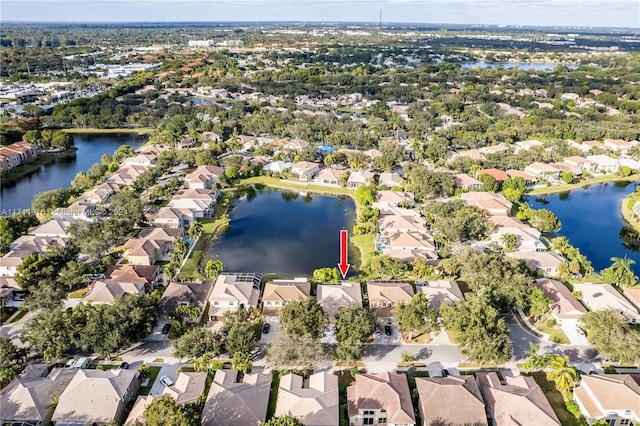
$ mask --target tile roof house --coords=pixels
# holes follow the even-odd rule
[[[208,372],[179,372],[174,385],[164,387],[162,394],[162,396],[171,396],[179,404],[183,404],[197,402],[200,396],[205,390],[205,385]]]
[[[499,426],[527,425],[544,426],[562,426],[539,385],[535,381],[533,377],[519,376],[515,377],[503,373],[505,379],[503,384],[495,372],[477,373],[476,378],[487,405],[489,413],[494,425]]]
[[[202,426],[261,426],[266,420],[272,378],[272,374],[245,374],[241,382],[238,382],[238,372],[234,370],[227,370],[221,369],[216,372],[205,403],[202,415]]]
[[[453,280],[429,280],[431,281],[416,282],[416,293],[420,293],[424,294],[429,302],[429,305],[437,311],[442,304],[445,303],[453,305],[460,301],[464,301],[464,297],[457,282]]]
[[[458,188],[460,188],[472,191],[473,190],[478,190],[483,188],[483,183],[467,174],[457,174],[454,179],[454,185]]]
[[[90,291],[83,297],[83,302],[90,302],[94,304],[111,304],[120,299],[126,294],[136,294],[145,293],[145,283],[128,283],[98,280],[91,284]]]
[[[376,149],[372,149],[365,151],[363,154],[370,158],[372,160],[379,158],[383,156],[382,152]]]
[[[550,164],[539,162],[534,162],[524,168],[524,172],[525,172],[539,179],[541,178],[547,180],[551,182],[557,181],[562,170]]]
[[[22,250],[18,249],[16,250],[12,250],[7,253],[0,258],[0,277],[14,277],[17,273],[17,268],[24,260],[28,256],[33,253],[31,250]]]
[[[60,397],[51,420],[59,424],[80,426],[89,423],[105,424],[110,423],[121,423],[125,420],[126,406],[136,395],[139,383],[137,370],[119,369],[105,370],[75,369],[75,375]]]
[[[210,320],[222,320],[225,314],[229,311],[241,309],[247,309],[251,307],[257,308],[259,303],[260,291],[262,277],[260,274],[246,273],[222,273],[217,277],[209,298],[210,307],[209,312]]]
[[[46,253],[48,247],[52,246],[65,247],[70,238],[71,237],[55,237],[45,236],[23,235],[11,242],[9,248],[11,250],[22,250],[29,251],[33,253]]]
[[[622,295],[610,284],[594,284],[589,283],[585,284],[578,284],[574,285],[574,291],[582,293],[581,301],[592,311],[607,310],[620,314],[625,320],[631,324],[636,324],[640,323],[640,314],[637,308]]]
[[[39,236],[48,236],[67,237],[71,236],[66,232],[72,222],[68,220],[60,219],[52,219],[30,230],[29,234]]]
[[[509,176],[504,172],[500,170],[493,168],[489,169],[485,169],[479,170],[476,173],[476,178],[484,174],[492,177],[499,183],[503,182],[508,179],[509,179]]]
[[[463,376],[459,377],[449,376],[445,378],[430,378],[416,377],[416,386],[419,397],[419,409],[422,425],[429,426],[436,424],[486,426],[487,420],[484,402],[474,376]],[[455,400],[455,409],[452,409],[452,404]]]
[[[340,187],[341,183],[342,176],[349,172],[345,169],[343,169],[332,167],[327,168],[323,169],[318,173],[317,173],[313,179],[313,183],[324,185]]]
[[[159,261],[169,261],[174,246],[173,243],[177,238],[183,237],[183,230],[175,228],[166,228],[152,227],[150,228],[145,228],[140,232],[136,238],[129,239],[125,244],[126,251],[124,256],[132,265],[152,265]]]
[[[501,195],[487,192],[470,192],[461,194],[461,199],[467,204],[487,211],[490,215],[505,216],[509,216],[513,204]]]
[[[347,183],[347,188],[357,189],[358,187],[369,185],[374,179],[375,174],[370,171],[352,171],[349,176]]]
[[[527,151],[535,147],[543,147],[544,145],[541,141],[537,140],[526,140],[524,141],[520,141],[515,143],[516,147],[517,147],[516,152],[520,149]]]
[[[321,170],[321,164],[317,163],[305,161],[301,161],[293,164],[291,168],[292,173],[297,175],[299,179],[304,181],[308,181],[312,180],[315,175]]]
[[[540,231],[532,227],[524,225],[525,226],[509,227],[505,226],[497,228],[496,232],[492,233],[490,237],[490,240],[504,247],[503,236],[507,234],[517,235],[516,250],[519,251],[533,252],[538,251],[546,251],[547,249],[545,245],[541,240],[541,235]]]
[[[426,220],[419,216],[408,216],[386,215],[382,215],[378,222],[380,231],[384,234],[392,234],[398,232],[412,232],[427,233],[428,231]]]
[[[153,224],[156,226],[161,226],[173,228],[188,228],[196,219],[196,214],[195,209],[165,207],[160,207],[153,216]]]
[[[429,233],[407,232],[400,231],[392,234],[386,234],[385,244],[380,247],[382,254],[387,255],[393,258],[405,261],[414,261],[418,257],[423,257],[428,261],[432,262],[438,259],[437,252],[433,237]]]
[[[552,314],[556,320],[561,323],[565,320],[577,320],[583,316],[587,311],[566,286],[560,281],[544,278],[535,280],[534,286],[541,289],[544,293],[552,302],[550,306]]]
[[[63,207],[54,209],[51,213],[54,219],[73,220],[83,220],[93,222],[97,221],[97,218],[93,215],[96,210],[96,206],[91,204],[80,204],[76,202],[72,204],[68,207],[62,208]]]
[[[101,184],[94,187],[90,190],[84,193],[78,197],[77,201],[82,204],[87,204],[89,203],[98,204],[107,202],[111,196],[121,191],[122,186],[112,183],[105,182]]]
[[[579,384],[574,390],[573,396],[582,413],[590,424],[603,420],[611,426],[618,426],[640,424],[640,374],[599,374],[582,376]]]
[[[529,184],[536,180],[534,176],[530,174],[523,171],[513,169],[509,169],[504,172],[512,179],[518,177],[522,178],[525,182],[525,183]]]
[[[375,374],[365,373],[356,375],[355,383],[347,388],[347,408],[350,425],[356,426],[367,425],[401,425],[414,426],[416,422],[406,375],[389,372]]]
[[[588,151],[592,149],[605,149],[604,144],[598,141],[592,140],[588,141],[584,141],[580,144]]]
[[[42,425],[49,424],[54,408],[51,404],[52,399],[60,396],[71,381],[75,374],[76,370],[55,368],[49,372],[49,366],[45,364],[31,364],[26,366],[24,371],[10,382],[0,395],[0,424],[25,424]]]
[[[624,288],[623,293],[623,294],[636,308],[640,309],[640,286],[637,286],[633,287],[628,287]]]
[[[620,139],[604,139],[603,144],[606,147],[614,151],[625,152],[632,146],[630,143],[624,140]]]
[[[380,316],[391,316],[391,308],[401,303],[409,303],[414,295],[414,290],[410,283],[399,281],[392,281],[372,280],[367,282],[367,292],[369,304],[376,312]]]
[[[400,203],[405,202],[412,206],[415,204],[414,196],[412,193],[406,192],[387,190],[378,191],[376,197],[376,202],[373,204],[384,204],[392,206],[396,206]]]
[[[355,304],[362,308],[362,295],[360,283],[355,282],[343,282],[340,284],[321,284],[317,286],[317,301],[325,313],[330,317],[335,317],[340,307],[346,307],[352,304]]]
[[[306,426],[337,426],[339,422],[338,376],[329,372],[320,372],[311,375],[307,380],[296,374],[287,374],[280,378],[276,407],[275,416],[289,416],[298,420]]]
[[[115,282],[138,283],[145,284],[145,287],[149,290],[153,289],[160,279],[160,269],[158,266],[148,265],[115,265],[108,268],[105,274],[106,280]]]
[[[140,153],[132,157],[126,158],[122,163],[123,166],[128,166],[132,165],[135,166],[139,166],[148,168],[156,165],[157,160],[157,156],[152,153],[148,152],[144,153]]]
[[[566,263],[567,261],[564,257],[554,251],[549,251],[539,252],[520,252],[506,253],[507,256],[525,261],[526,265],[533,270],[540,270],[545,277],[554,277],[558,275],[560,266],[562,263]]]
[[[587,155],[586,158],[596,164],[596,170],[597,172],[613,174],[617,172],[620,167],[619,162],[615,159],[606,155]]]
[[[265,285],[262,299],[263,309],[271,310],[278,310],[288,303],[295,300],[301,301],[309,297],[310,297],[311,286],[309,281],[305,278],[296,278],[292,280],[272,280]]]
[[[146,421],[144,417],[144,412],[147,406],[157,398],[151,395],[142,395],[138,396],[125,422],[124,421],[124,426],[138,426],[145,425]]]
[[[591,173],[595,172],[597,168],[597,164],[591,160],[584,157],[578,156],[568,156],[570,157],[565,157],[563,163],[575,168],[580,171],[586,171]]]
[[[171,281],[167,287],[161,298],[160,303],[161,310],[166,314],[171,312],[181,305],[188,305],[192,307],[198,307],[201,311],[201,317],[195,320],[188,320],[197,324],[205,313],[204,311],[213,286],[213,281],[207,279],[207,281],[188,283]]]
[[[391,172],[382,172],[379,176],[379,184],[384,186],[391,187],[396,187],[401,185],[404,183],[404,179],[397,173]]]

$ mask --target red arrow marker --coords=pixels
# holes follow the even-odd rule
[[[347,260],[348,256],[348,230],[340,230],[340,262],[338,266],[343,278],[344,279],[350,267],[350,265]]]

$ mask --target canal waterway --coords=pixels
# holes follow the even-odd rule
[[[0,211],[11,212],[30,208],[33,197],[38,193],[59,188],[67,188],[78,172],[88,170],[94,163],[99,162],[102,154],[112,154],[121,145],[130,145],[134,150],[143,145],[147,140],[147,136],[133,133],[115,133],[111,134],[73,134],[76,150],[74,155],[59,159],[54,162],[44,165],[35,171],[0,189]]]
[[[207,252],[207,259],[218,259],[225,263],[225,271],[242,272],[275,273],[281,278],[292,278],[296,276],[310,276],[315,269],[326,267],[336,267],[339,260],[339,230],[346,229],[351,233],[355,218],[355,205],[353,200],[347,197],[326,196],[310,193],[306,194],[257,185],[243,196],[234,201],[234,206],[230,213],[230,222],[229,229],[215,239]],[[349,262],[355,265],[358,261],[355,248],[349,247]]]
[[[556,235],[564,236],[588,258],[597,272],[611,265],[610,257],[622,257],[626,256],[636,261],[633,267],[636,274],[640,276],[640,236],[624,219],[621,212],[621,205],[623,198],[635,191],[635,183],[623,182],[613,183],[597,184],[567,192],[540,197],[529,196],[529,201],[532,207],[537,209],[544,208],[552,211],[562,221],[562,228]]]

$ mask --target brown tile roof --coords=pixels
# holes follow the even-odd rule
[[[290,416],[295,418],[305,425],[324,426],[333,426],[339,424],[339,410],[338,377],[330,372],[321,372],[311,375],[306,384],[302,376],[294,374],[288,374],[280,378],[275,416]]]
[[[450,376],[446,378],[416,378],[416,387],[418,392],[423,424],[428,425],[444,423],[454,425],[472,425],[476,426],[487,425],[487,421],[484,402],[474,376],[468,376],[456,377]]]
[[[310,283],[307,281],[298,281],[274,280],[265,285],[263,297],[263,302],[267,301],[286,302],[294,300],[304,300],[310,296]]]
[[[350,418],[354,416],[358,415],[359,410],[368,409],[386,409],[388,422],[394,424],[415,424],[415,418],[407,379],[406,375],[389,372],[374,374],[365,373],[356,376],[355,384],[348,387],[347,392],[348,414]]]
[[[597,418],[607,414],[609,411],[623,411],[630,410],[635,411],[636,415],[640,415],[640,374],[600,374],[598,375],[592,375],[582,376],[580,385],[574,391],[576,396],[587,410],[590,418]],[[604,412],[600,411],[601,406]]]
[[[213,281],[209,280],[198,283],[184,283],[172,281],[167,287],[160,301],[161,308],[164,312],[168,313],[173,311],[182,304],[187,304],[193,307],[197,307],[204,311],[210,292],[213,286]]]
[[[198,398],[205,390],[205,385],[208,372],[180,372],[178,375],[174,385],[170,386],[164,388],[162,395],[168,395],[174,398],[178,404],[183,404],[197,402]]]
[[[533,377],[517,376],[518,377],[504,375],[505,384],[501,383],[496,372],[478,373],[476,376],[488,406],[497,426],[508,425],[562,426],[539,385],[535,381]]]
[[[139,283],[151,284],[155,279],[158,273],[159,267],[151,265],[117,265],[109,267],[105,275],[109,281]]]
[[[539,279],[533,284],[542,290],[547,298],[551,299],[552,302],[551,307],[552,311],[558,318],[577,319],[587,312],[587,311],[566,286],[560,281],[548,279]]]
[[[394,282],[372,281],[367,281],[367,294],[371,303],[379,303],[388,304],[393,302],[398,303],[402,302],[409,303],[414,295],[413,287],[409,283],[403,282]]]

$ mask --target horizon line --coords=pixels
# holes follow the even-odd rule
[[[230,24],[234,23],[239,24],[304,24],[308,23],[315,24],[339,24],[343,25],[350,24],[370,24],[376,26],[381,24],[377,21],[338,21],[316,20],[279,20],[275,21],[271,20],[267,21],[247,20],[219,20],[215,21],[207,20],[199,21],[195,20],[183,21],[102,21],[49,21],[11,20],[4,21],[0,20],[3,25],[12,24],[75,24],[79,25],[84,24],[195,24]],[[539,28],[596,29],[623,29],[638,30],[640,27],[614,26],[580,25],[540,25],[530,24],[526,25],[520,24],[460,23],[422,22],[398,21],[382,21],[382,25],[388,24],[399,25],[435,25],[465,27],[488,27],[528,29]]]

